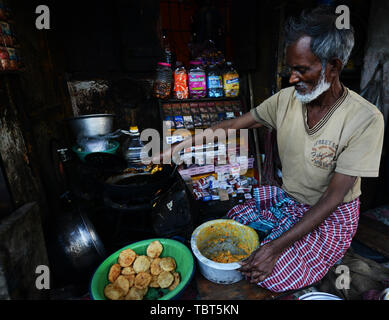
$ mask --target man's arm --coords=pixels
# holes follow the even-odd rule
[[[274,266],[282,252],[289,247],[295,242],[300,239],[320,225],[343,201],[344,197],[351,188],[355,182],[356,177],[346,175],[335,172],[327,189],[317,203],[308,211],[304,214],[303,218],[290,229],[278,238],[261,247],[243,263],[240,269],[243,273],[251,278],[251,282],[256,283],[264,280],[272,271]]]
[[[207,135],[211,135],[213,131],[220,129],[224,130],[227,136],[229,130],[235,130],[252,128],[256,128],[262,126],[262,124],[258,123],[252,116],[251,112],[248,112],[237,118],[223,121],[217,124],[212,126],[208,129],[204,131],[204,134],[200,134],[204,137],[202,139],[207,138]],[[187,144],[192,145],[198,139],[199,135],[194,135],[191,139],[187,139],[190,141],[183,141],[182,144]]]
[[[182,150],[186,148],[194,145],[196,141],[200,141],[201,139],[204,141],[208,138],[213,135],[213,132],[219,129],[223,129],[228,137],[228,130],[237,130],[242,129],[257,128],[262,126],[262,124],[258,123],[252,116],[251,112],[248,112],[237,118],[223,121],[203,131],[203,133],[192,136],[179,143],[172,145],[171,148],[163,152],[160,156],[160,160],[172,155],[178,150]]]
[[[215,130],[220,128],[226,130],[230,129],[234,129],[238,130],[240,129],[257,128],[262,126],[264,125],[260,123],[255,120],[251,113],[252,112],[248,112],[237,118],[223,121],[211,127],[210,128],[210,129]]]

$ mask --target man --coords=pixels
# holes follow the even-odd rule
[[[376,107],[351,90],[343,86],[339,79],[341,71],[347,62],[354,44],[353,30],[338,30],[335,25],[336,15],[319,7],[308,14],[304,13],[297,19],[290,19],[285,26],[286,60],[291,72],[289,81],[292,86],[280,91],[240,118],[223,122],[211,129],[236,129],[257,127],[263,125],[277,130],[277,140],[282,169],[283,187],[260,186],[259,211],[253,199],[233,208],[227,215],[231,218],[248,225],[264,222],[271,223],[273,227],[258,249],[242,262],[240,270],[248,280],[270,290],[278,292],[305,287],[319,281],[337,261],[341,259],[349,247],[357,229],[359,215],[360,177],[378,177],[384,130],[383,116]]]

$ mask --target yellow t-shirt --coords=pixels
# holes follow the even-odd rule
[[[250,111],[255,120],[270,128],[277,129],[277,140],[279,153],[282,166],[283,188],[291,197],[304,204],[313,205],[318,201],[328,186],[334,172],[358,177],[352,188],[345,196],[344,202],[352,201],[361,194],[361,177],[378,177],[384,134],[384,122],[382,113],[372,104],[353,91],[345,88],[343,95],[319,122],[310,129],[307,124],[306,113],[306,107],[294,95],[295,87],[289,87],[280,91]]]

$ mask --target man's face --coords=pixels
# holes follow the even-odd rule
[[[311,38],[307,36],[301,38],[296,42],[287,47],[286,52],[286,61],[291,71],[290,79],[289,80],[290,84],[294,85],[296,90],[296,96],[305,102],[310,102],[325,91],[327,91],[330,85],[326,80],[325,70],[323,70],[321,62],[312,52],[310,48],[310,44]]]

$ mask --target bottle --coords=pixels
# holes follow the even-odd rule
[[[153,88],[153,96],[159,99],[167,99],[170,97],[172,86],[172,74],[171,65],[167,63],[163,62],[158,62]]]
[[[129,131],[130,133],[130,137],[124,142],[123,147],[123,156],[125,160],[126,160],[129,167],[137,166],[141,166],[142,164],[142,159],[144,155],[145,154],[141,151],[144,146],[143,142],[140,139],[140,134],[137,126],[131,126]]]
[[[163,60],[162,62],[172,65],[173,60],[172,53],[171,49],[170,44],[166,35],[167,34],[163,34],[162,39],[163,58]]]
[[[222,75],[218,67],[214,64],[213,64],[209,67],[207,75],[207,79],[208,97],[212,98],[223,97],[223,82]]]
[[[189,93],[191,98],[193,99],[197,99],[206,97],[207,91],[206,79],[206,75],[204,70],[201,65],[202,63],[199,61],[191,61],[190,63],[191,67],[188,74]]]
[[[237,97],[239,94],[239,75],[237,71],[234,68],[231,62],[226,62],[226,68],[223,74],[223,81],[224,93],[226,97]]]
[[[174,97],[177,99],[187,99],[189,95],[188,86],[187,82],[188,78],[187,73],[185,68],[181,62],[177,62],[176,64],[176,68],[174,74]]]

